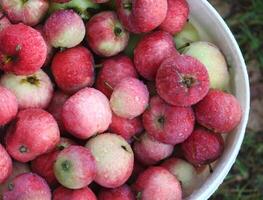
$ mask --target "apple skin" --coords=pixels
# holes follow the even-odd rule
[[[44,71],[40,70],[35,73],[27,76],[11,74],[12,73],[7,73],[2,76],[0,80],[0,84],[4,87],[5,87],[15,94],[16,97],[18,102],[19,109],[36,108],[46,108],[50,102],[53,94],[53,85],[49,77]]]
[[[57,188],[53,191],[53,200],[97,200],[96,196],[95,195],[92,191],[92,190],[87,187],[81,189],[73,190],[65,188],[61,186]]]
[[[137,78],[138,76],[137,72],[131,59],[127,56],[121,55],[120,55],[107,59],[102,62],[102,67],[100,70],[96,80],[96,88],[106,95],[109,99],[110,98],[114,88],[121,80],[128,77],[132,77]]]
[[[112,122],[109,127],[109,131],[113,133],[115,133],[122,136],[122,137],[128,141],[130,141],[131,140],[133,136],[142,132],[144,128],[143,127],[142,121],[140,117],[138,117],[131,119],[127,119],[119,117],[114,114],[112,116]]]
[[[229,88],[230,76],[226,60],[223,54],[218,47],[213,44],[209,42],[201,41],[192,43],[187,47],[183,50],[183,54],[185,54],[193,57],[197,59],[202,63],[203,63],[206,68],[208,71],[210,82],[211,88],[217,89],[224,90]]]
[[[11,157],[18,161],[23,162],[27,162],[33,160],[38,156],[51,151],[59,142],[60,136],[59,129],[57,123],[51,114],[41,109],[27,109],[19,112],[16,118],[9,128],[8,128],[5,140],[7,150]]]
[[[59,144],[57,144],[55,148],[50,152],[39,156],[31,162],[31,166],[32,172],[33,172],[39,175],[45,179],[50,186],[54,186],[58,183],[54,174],[53,167],[59,153],[66,148],[67,148],[72,145],[73,145],[77,144],[73,141],[67,138],[62,138],[61,136]]]
[[[89,45],[93,51],[94,52],[100,56],[109,57],[116,55],[122,51],[124,50],[128,43],[129,37],[129,33],[124,29],[119,21],[115,12],[109,11],[103,11],[93,16],[88,22],[86,26],[86,33],[87,31],[86,38],[87,40]]]
[[[61,52],[57,52],[53,58],[51,67],[52,73],[59,88],[66,93],[72,94],[87,86],[92,86],[94,82],[95,77],[94,70],[94,61],[92,53],[86,48],[82,46],[79,46],[68,49]]]
[[[6,125],[8,123],[13,119],[14,119],[18,111],[18,103],[15,95],[9,90],[5,88],[0,86],[0,94],[1,104],[3,105],[5,105],[0,107],[0,126]]]
[[[61,133],[62,135],[65,131],[65,130],[62,119],[62,109],[64,104],[70,96],[69,95],[62,92],[58,90],[56,91],[55,91],[51,101],[47,109],[48,112],[54,117],[58,124]]]
[[[133,188],[137,194],[137,198],[145,200],[160,199],[165,200],[163,199],[176,200],[182,200],[182,191],[181,186],[178,180],[169,171],[162,167],[151,167],[146,170],[140,174],[137,180],[133,186]],[[158,191],[158,193],[155,192]]]
[[[168,5],[167,4],[167,0],[153,0],[155,1],[149,0],[115,0],[118,16],[121,22],[128,31],[134,33],[142,33],[149,32],[153,30],[159,26],[164,20],[166,16],[167,12]]]
[[[21,22],[27,25],[32,26],[33,26],[41,22],[48,10],[49,6],[49,1],[47,0],[25,0],[27,1],[21,0],[0,0],[0,4],[2,8],[5,12],[12,23],[16,23]]]
[[[129,77],[124,79],[118,83],[114,89],[110,99],[110,103],[112,111],[118,116],[123,118],[132,119],[139,116],[144,112],[148,105],[149,99],[149,93],[147,88],[142,81],[138,80],[139,79]]]
[[[134,162],[134,155],[132,150],[130,146],[125,139],[118,135],[109,133],[105,133],[92,138],[87,142],[85,146],[90,150],[95,158],[97,167],[97,173],[95,178],[95,182],[104,187],[109,188],[115,188],[120,186],[124,184],[128,179],[132,173]],[[118,160],[115,159],[118,158]]]
[[[111,122],[112,114],[109,103],[107,97],[97,90],[92,88],[84,88],[69,98],[64,104],[62,110],[62,119],[65,129],[74,136],[81,139],[87,139],[94,135],[99,134],[97,133],[102,133],[107,130]]]
[[[170,158],[160,165],[170,171],[180,182],[182,187],[183,195],[184,198],[191,195],[194,190],[198,188],[199,184],[198,178],[197,171],[194,166],[191,165],[191,164],[184,160],[177,158]]]
[[[3,182],[0,186],[0,199],[3,199],[3,192],[8,189],[8,186],[15,177],[22,174],[27,173],[29,173],[31,171],[29,165],[26,163],[22,163],[15,161],[13,161],[13,168],[12,172],[6,181]]]
[[[33,173],[24,173],[14,178],[10,183],[8,188],[4,191],[3,196],[3,200],[20,200],[25,199],[29,200],[30,199],[47,200],[51,200],[51,192],[49,187],[45,180],[39,176]]]
[[[0,180],[0,184],[3,184],[8,178],[11,174],[13,169],[12,159],[11,158],[3,146],[0,143],[0,163],[1,169]]]
[[[0,33],[2,31],[7,27],[11,25],[11,23],[8,18],[4,15],[4,13],[0,11]]]
[[[131,189],[128,185],[124,185],[114,189],[103,189],[99,192],[98,196],[98,200],[136,200],[134,195]]]
[[[72,145],[65,149],[61,151],[58,155],[56,160],[54,164],[54,173],[59,183],[65,187],[69,189],[80,189],[85,187],[89,185],[94,179],[96,175],[96,162],[91,152],[91,151],[84,147]]]
[[[182,107],[169,105],[158,96],[153,96],[150,101],[150,105],[143,115],[143,122],[145,129],[150,136],[163,143],[175,145],[181,143],[187,139],[191,134],[194,129],[195,123],[195,116],[193,111],[191,107]]]
[[[85,36],[85,26],[83,21],[79,15],[72,10],[61,10],[54,12],[46,21],[44,27],[44,31],[48,41],[53,47],[58,48],[58,47],[65,48],[71,48],[76,46],[81,43]]]
[[[139,140],[134,142],[134,144],[133,149],[135,154],[135,158],[143,164],[147,166],[156,164],[160,161],[170,156],[173,152],[174,146],[172,145],[162,143],[152,138],[146,133],[144,133],[144,134],[140,136]]]
[[[165,59],[170,57],[170,56],[178,54],[177,50],[175,49],[172,35],[166,32],[162,31],[155,31],[148,34],[147,34],[141,39],[137,45],[134,50],[134,63],[136,68],[140,74],[142,76],[148,80],[154,80],[158,69],[162,63]]]

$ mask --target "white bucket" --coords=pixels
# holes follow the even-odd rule
[[[239,47],[232,33],[224,21],[214,8],[205,0],[188,0],[191,12],[191,18],[207,33],[209,38],[219,47],[226,57],[232,73],[232,90],[234,94],[238,99],[241,104],[243,111],[243,118],[240,124],[233,133],[229,134],[226,141],[224,154],[223,155],[218,162],[212,173],[198,190],[194,191],[192,195],[187,198],[187,200],[206,200],[215,192],[229,172],[236,159],[237,156],[244,138],[245,132],[249,114],[250,98],[249,81],[245,62]]]

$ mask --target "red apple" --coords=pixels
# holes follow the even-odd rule
[[[57,184],[57,181],[55,175],[54,176],[53,166],[56,160],[59,153],[66,148],[67,148],[72,145],[75,145],[75,142],[67,138],[60,138],[60,140],[59,144],[56,145],[55,149],[52,150],[52,152],[45,154],[41,155],[35,159],[31,162],[31,166],[32,172],[33,172],[39,175],[45,179],[49,185],[53,186]]]
[[[128,141],[135,135],[142,132],[144,128],[143,127],[142,121],[140,117],[138,117],[131,119],[127,119],[119,117],[114,114],[112,116],[112,122],[109,127],[109,131],[110,131],[113,133],[115,133],[122,136],[122,137]]]
[[[0,107],[0,126],[2,126],[8,123],[13,119],[14,119],[18,111],[18,103],[15,95],[9,90],[5,88],[0,86],[0,96],[1,104],[4,105]]]
[[[33,160],[38,156],[42,154],[46,153],[52,150],[59,142],[60,135],[58,126],[55,120],[52,115],[45,111],[41,109],[25,109],[27,110],[20,111],[12,125],[9,128],[5,140],[8,153],[15,159],[21,162],[27,162]]]
[[[94,82],[94,63],[93,56],[87,48],[80,46],[77,47],[71,48],[61,52],[59,52],[54,56],[51,67],[53,75],[58,86],[61,90],[67,93],[74,93],[87,86],[92,86]]]
[[[104,187],[109,188],[114,188],[118,187],[122,185],[127,181],[131,174],[133,169],[134,159],[134,155],[132,150],[130,146],[125,139],[118,135],[107,133],[105,133],[92,138],[87,142],[86,147],[91,150],[92,153],[95,158],[97,167],[97,173],[95,178],[95,182]]]
[[[43,19],[47,12],[49,7],[49,1],[47,0],[0,0],[0,4],[2,8],[7,14],[9,19],[14,23],[22,22],[23,23],[30,26],[33,26],[37,24]]]
[[[92,155],[90,150],[81,146],[75,146],[73,145],[61,151],[58,155],[55,163],[54,164],[54,173],[59,183],[65,187],[71,189],[79,189],[84,188],[90,184],[94,179],[96,175],[96,162],[93,156]]]
[[[107,59],[102,63],[102,67],[97,77],[96,84],[96,88],[102,92],[109,98],[110,98],[114,88],[121,80],[128,77],[133,77],[137,79],[138,75],[131,59],[127,56],[120,55],[118,56]]]
[[[92,50],[97,54],[101,56],[108,57],[110,57],[116,55],[122,51],[124,50],[128,43],[129,35],[129,34],[122,26],[117,17],[115,13],[111,11],[103,11],[98,14],[94,15],[88,22],[86,26],[87,38],[88,43]]]
[[[170,56],[178,54],[174,46],[173,38],[169,33],[162,31],[155,31],[144,36],[137,45],[134,51],[134,63],[139,73],[145,78],[149,80],[154,80],[158,69],[161,64],[165,59],[170,57]]]
[[[3,146],[0,143],[0,163],[1,169],[0,180],[0,184],[4,183],[8,178],[11,175],[13,167],[12,162],[12,160]]]
[[[145,87],[144,83],[139,80],[138,79],[129,77],[124,79],[117,84],[113,91],[112,96],[111,94],[110,104],[113,111],[117,116],[129,119],[132,119],[139,116],[140,115],[144,112],[148,105],[149,97],[149,93],[146,86]]]
[[[174,148],[173,145],[165,144],[158,141],[152,138],[145,133],[146,134],[141,135],[138,141],[135,141],[133,148],[135,154],[135,158],[143,164],[146,165],[152,165],[156,164],[160,161],[168,157],[172,154]]]
[[[121,22],[128,31],[135,33],[140,33],[149,32],[153,30],[159,26],[162,23],[166,16],[167,12],[167,0],[116,0],[117,13]]]
[[[171,144],[175,145],[181,143],[187,139],[190,135],[194,129],[195,122],[195,118],[194,113],[191,107],[185,107],[173,106],[166,103],[158,96],[156,96],[151,98],[150,105],[143,115],[143,123],[146,130],[148,134],[157,140],[164,143]]]
[[[98,200],[135,200],[135,197],[131,189],[128,185],[123,185],[123,186],[113,189],[104,189],[100,191],[98,196]]]
[[[58,187],[58,188],[54,190],[53,195],[53,200],[97,200],[96,196],[95,195],[92,191],[92,190],[87,187],[81,189],[73,190],[62,187]]]
[[[142,173],[139,176],[135,184],[134,183],[134,188],[137,193],[137,197],[138,199],[149,200],[157,199],[164,200],[181,200],[182,198],[182,191],[181,186],[178,180],[169,171],[162,167],[150,167]]]
[[[83,21],[79,15],[72,10],[60,10],[55,12],[49,17],[45,23],[44,27],[44,31],[48,41],[52,46],[56,48],[60,47],[65,48],[70,48],[76,46],[81,43],[85,36],[85,26]]]
[[[92,136],[103,132],[107,130],[111,122],[112,115],[108,99],[99,91],[95,89],[91,88],[84,88],[72,96],[67,100],[63,106],[62,113],[62,119],[65,129],[70,133],[76,137],[82,139],[86,139]]]
[[[10,183],[7,189],[4,191],[3,196],[3,200],[34,200],[32,199],[39,200],[51,200],[51,192],[49,187],[45,181],[44,179],[37,175],[32,173],[24,173],[14,178]]]
[[[25,76],[20,75],[16,75],[9,73],[4,74],[1,78],[0,80],[0,84],[8,89],[15,94],[16,97],[18,102],[19,109],[36,108],[46,108],[50,102],[53,94],[53,85],[49,77],[44,71],[40,70],[35,73],[31,75]]]

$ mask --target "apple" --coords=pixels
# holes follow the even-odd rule
[[[87,142],[85,146],[91,151],[96,161],[97,173],[95,178],[95,182],[104,187],[109,188],[115,188],[120,186],[124,184],[132,174],[133,167],[134,161],[134,155],[132,149],[125,139],[118,135],[109,133],[105,133],[92,138]]]
[[[53,86],[51,81],[49,77],[44,71],[40,70],[35,73],[31,75],[23,76],[25,75],[17,75],[10,73],[6,73],[2,76],[0,80],[0,84],[4,87],[10,90],[16,96],[19,108],[19,109],[34,108],[46,108],[49,104],[51,100],[53,93]]]
[[[0,180],[0,184],[4,183],[8,178],[11,175],[13,167],[12,160],[4,147],[0,144],[0,163],[1,169]]]
[[[12,23],[16,23],[21,22],[27,25],[32,26],[33,26],[41,22],[42,18],[43,19],[47,12],[49,7],[49,1],[47,0],[0,0],[0,4],[2,8]]]
[[[11,23],[7,17],[6,17],[4,13],[0,11],[0,33],[2,31],[7,27],[11,25]]]
[[[99,192],[98,196],[98,200],[135,200],[135,197],[131,189],[128,185],[124,185],[114,189],[103,189]]]
[[[92,191],[92,190],[87,187],[80,189],[73,190],[62,187],[57,187],[53,192],[53,200],[97,200],[96,196],[95,195]]]
[[[115,12],[109,11],[103,11],[93,16],[88,22],[86,26],[86,33],[87,31],[86,38],[88,43],[92,50],[97,54],[104,57],[110,57],[116,55],[122,51],[124,50],[128,43],[129,38],[129,34],[124,28],[119,21]]]

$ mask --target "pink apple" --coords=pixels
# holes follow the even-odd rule
[[[4,147],[0,144],[0,163],[1,169],[0,180],[0,184],[4,183],[8,178],[11,175],[13,167],[12,162],[12,160],[7,152]]]
[[[88,43],[92,50],[97,54],[101,56],[108,57],[110,57],[116,55],[122,51],[124,50],[128,43],[129,35],[129,34],[122,26],[117,17],[115,13],[111,11],[103,11],[98,14],[94,15],[88,22],[86,26],[87,38]]]
[[[134,157],[133,151],[130,146],[125,139],[118,135],[113,134],[109,133],[105,133],[92,138],[87,142],[86,146],[92,153],[96,160],[97,172],[95,179],[95,182],[104,187],[109,188],[114,188],[118,187],[122,185],[127,181],[131,174],[133,169]]]
[[[136,200],[134,195],[131,189],[128,185],[123,185],[123,186],[113,189],[104,189],[99,192],[98,196],[98,200]]]
[[[138,75],[131,59],[127,56],[120,55],[118,56],[107,59],[106,60],[102,62],[102,67],[97,77],[96,84],[96,88],[102,92],[109,98],[110,98],[114,88],[121,80],[128,77],[133,77],[137,79]]]
[[[31,75],[25,76],[20,75],[16,75],[9,73],[4,74],[1,78],[0,80],[0,84],[8,89],[15,94],[16,97],[18,102],[19,109],[34,108],[46,108],[50,102],[53,94],[53,86],[51,81],[49,77],[44,71],[40,70],[35,73]]]
[[[2,31],[7,27],[11,25],[11,23],[7,17],[5,16],[3,12],[0,12],[0,33]]]
[[[97,200],[97,199],[95,195],[92,191],[92,190],[87,187],[80,189],[73,190],[62,187],[59,187],[55,189],[53,193],[53,200]]]
[[[85,34],[85,26],[83,21],[79,15],[72,10],[60,10],[55,12],[49,17],[45,23],[44,27],[44,31],[48,41],[52,46],[56,48],[60,47],[65,48],[70,48],[76,46],[81,43],[84,38]]]
[[[5,140],[8,153],[15,159],[21,162],[26,162],[30,161],[34,159],[38,156],[48,152],[52,150],[59,142],[60,135],[58,126],[55,120],[52,115],[45,111],[41,109],[25,109],[27,110],[20,111],[17,116],[13,124],[9,128]]]
[[[9,90],[5,88],[0,86],[0,96],[1,104],[4,105],[0,107],[0,126],[2,126],[8,123],[13,119],[14,119],[18,111],[18,103],[15,95]]]
[[[84,88],[69,98],[65,103],[62,110],[62,119],[65,129],[73,135],[78,138],[82,139],[86,139],[96,134],[101,133],[107,130],[111,122],[112,114],[110,107],[109,102],[105,95],[104,95],[99,91],[95,89],[91,88]]]
[[[135,141],[133,148],[135,154],[135,158],[143,164],[146,165],[152,165],[156,164],[160,161],[168,157],[172,154],[174,148],[173,145],[165,144],[158,141],[152,138],[145,133],[142,135],[141,135],[138,141]]]
[[[2,8],[7,14],[9,19],[14,23],[22,22],[23,23],[30,26],[33,26],[37,24],[43,19],[47,12],[49,5],[49,1],[47,0],[0,0],[0,4]]]
[[[149,97],[149,93],[146,86],[145,87],[144,83],[139,80],[138,79],[129,77],[124,79],[117,84],[113,91],[112,96],[111,94],[110,104],[113,111],[117,116],[129,119],[132,119],[140,115],[144,112],[148,105]]]
[[[73,145],[61,151],[58,155],[56,160],[54,164],[54,173],[59,183],[65,187],[71,189],[80,189],[85,187],[89,185],[94,179],[96,175],[96,162],[94,158],[91,153],[91,151],[84,147],[80,146],[75,146]]]

